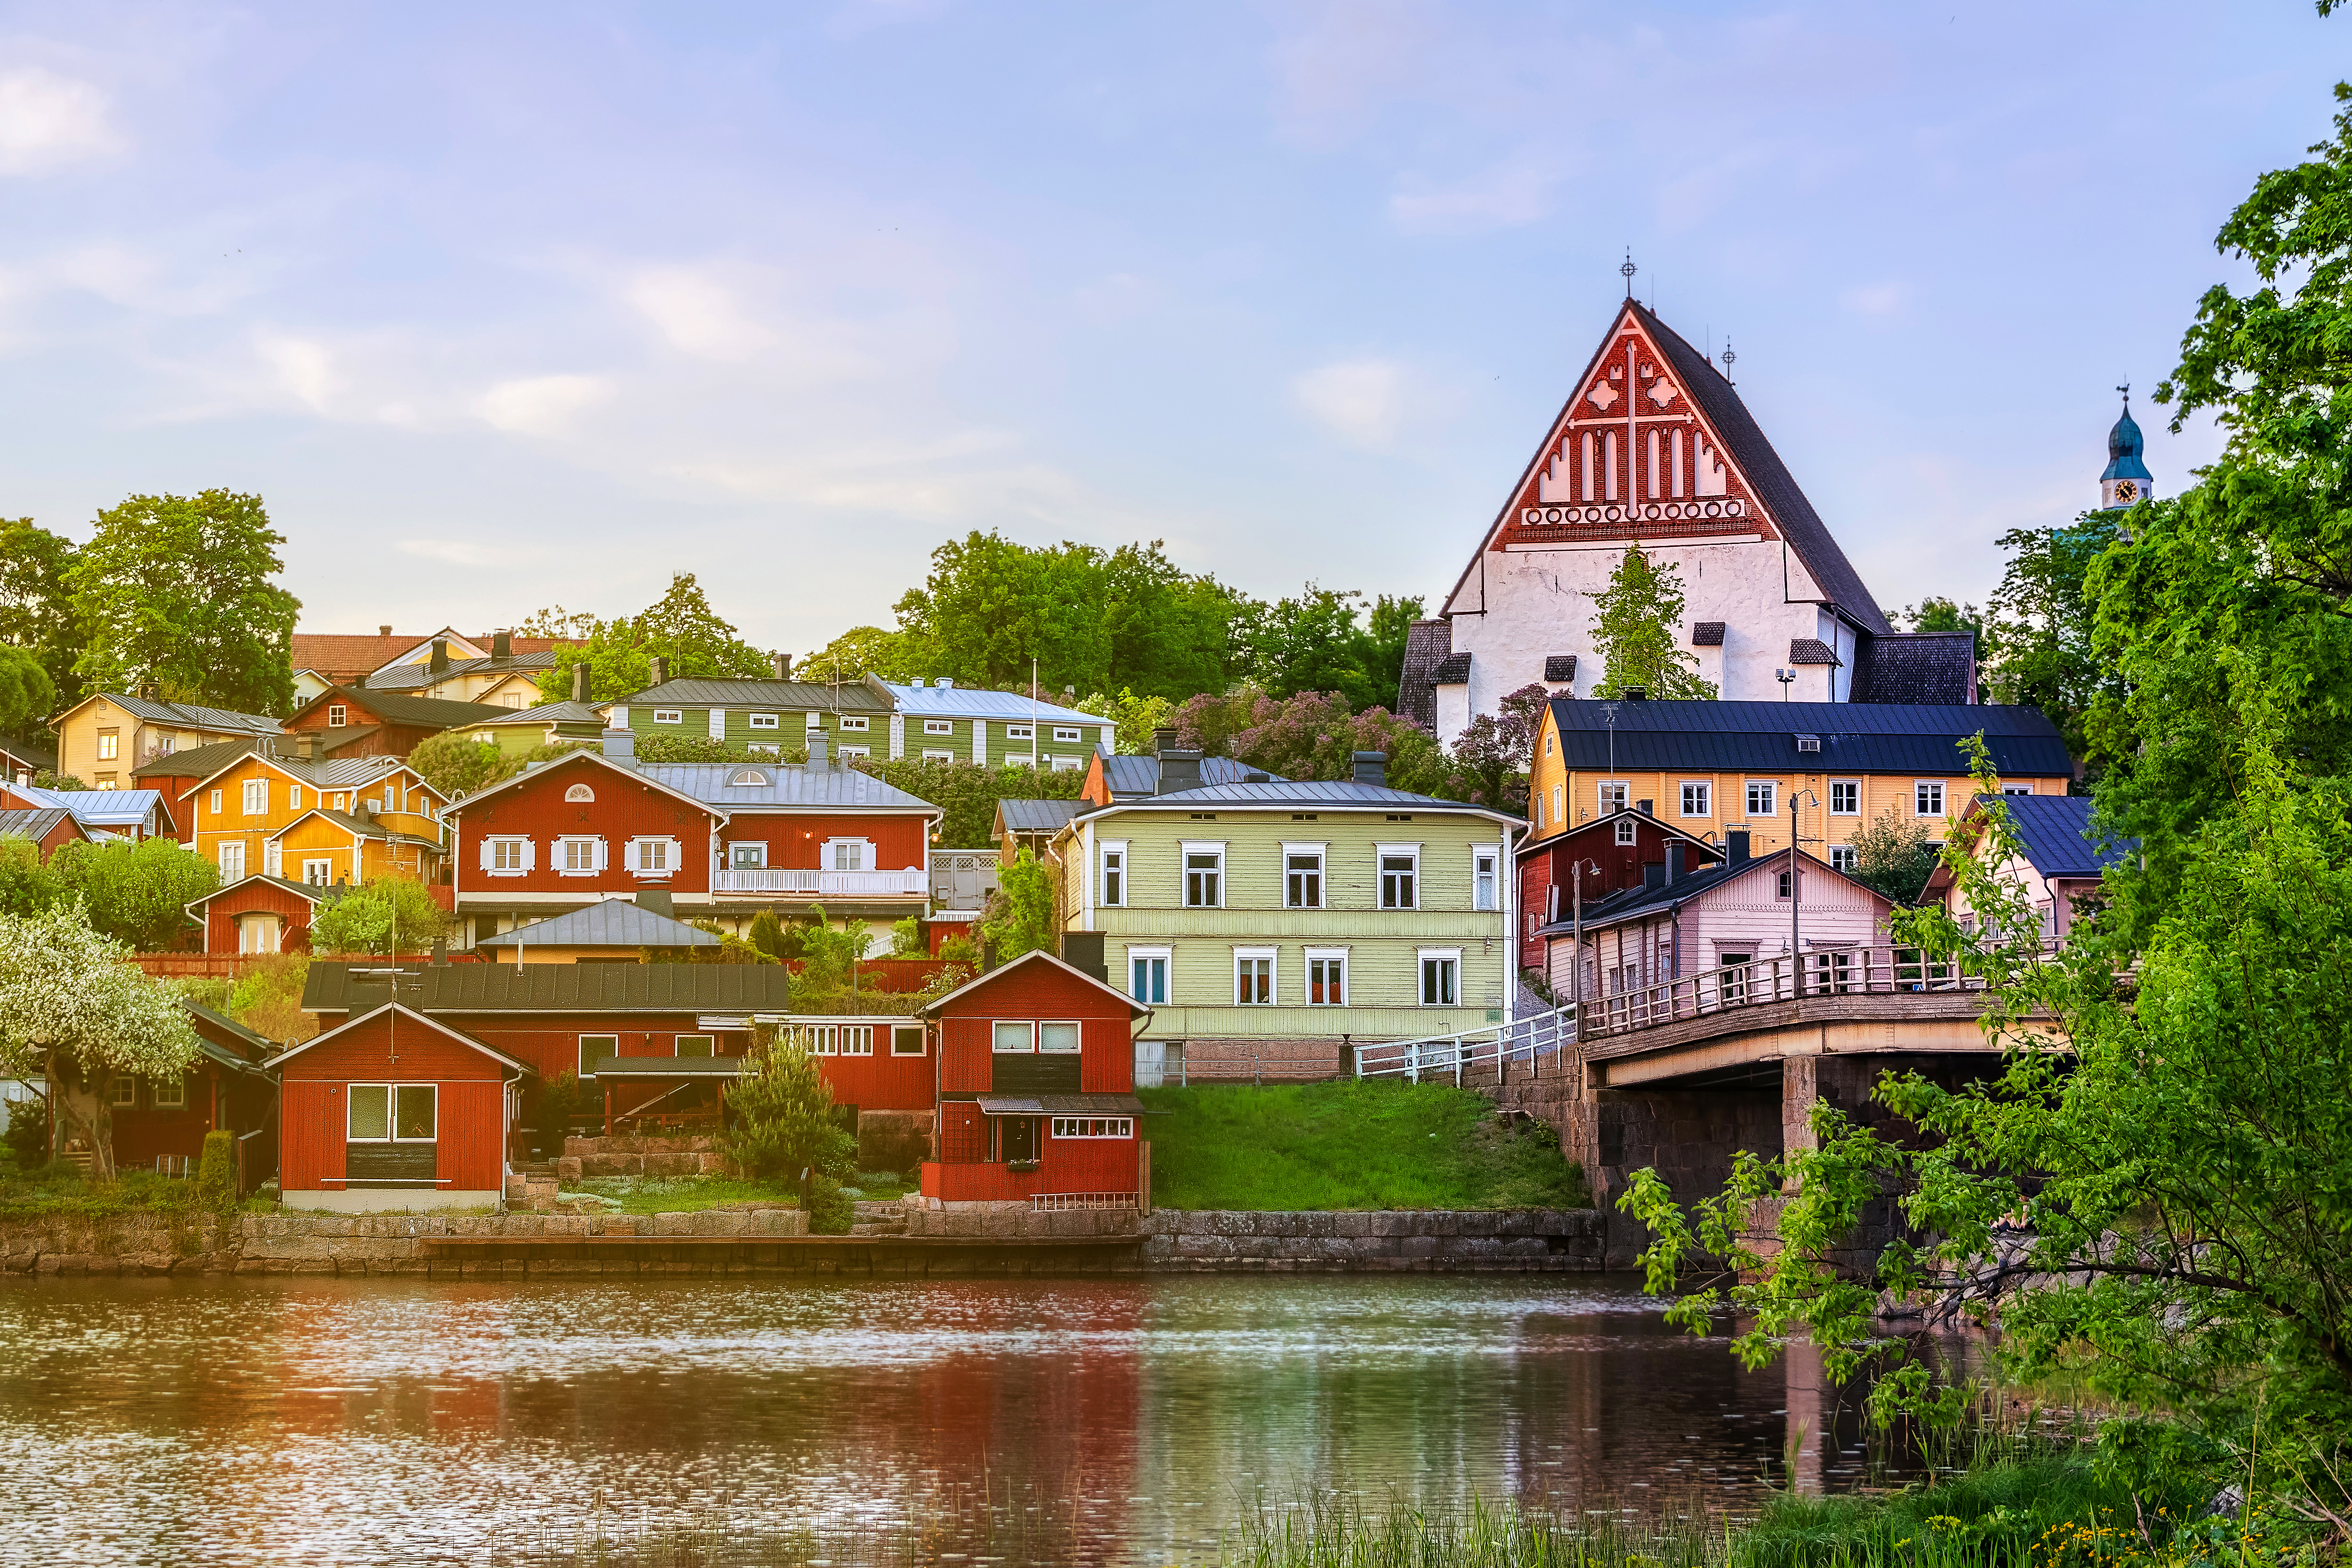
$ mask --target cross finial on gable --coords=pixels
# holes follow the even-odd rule
[[[1633,280],[1639,268],[1632,261],[1628,246],[1625,260],[1619,269],[1625,280],[1626,297],[1630,301],[1633,297]]]

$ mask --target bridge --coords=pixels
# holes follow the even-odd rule
[[[1654,1166],[1685,1200],[1718,1190],[1739,1148],[1768,1156],[1811,1145],[1810,1111],[1817,1098],[1894,1137],[1908,1127],[1869,1098],[1882,1071],[1915,1071],[1949,1087],[1997,1071],[2002,1047],[1979,1027],[1986,1002],[1981,981],[1921,959],[1916,949],[1863,946],[1769,958],[1665,980],[1477,1030],[1360,1047],[1354,1065],[1358,1077],[1448,1082],[1486,1091],[1506,1110],[1528,1112],[1558,1127],[1566,1155],[1580,1166],[1609,1221],[1610,1266],[1628,1266],[1645,1238],[1613,1205],[1631,1170]]]

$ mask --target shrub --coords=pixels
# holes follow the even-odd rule
[[[814,1234],[841,1235],[849,1233],[855,1219],[855,1202],[844,1193],[841,1182],[831,1176],[819,1175],[813,1179],[808,1210],[810,1233]]]
[[[960,935],[947,937],[941,943],[939,956],[954,963],[976,967],[980,960],[978,946],[971,937]]]
[[[336,954],[389,955],[396,938],[399,952],[419,953],[446,933],[451,919],[423,883],[413,878],[387,877],[344,893],[320,907],[310,925],[312,948]]]
[[[453,802],[522,771],[523,758],[508,756],[500,746],[485,743],[472,735],[452,730],[427,737],[416,745],[406,760],[428,786]]]
[[[47,1102],[37,1098],[9,1101],[4,1144],[18,1167],[28,1169],[45,1165],[48,1160]]]
[[[745,1060],[743,1074],[728,1098],[737,1122],[723,1136],[724,1150],[745,1176],[796,1180],[803,1167],[838,1183],[856,1170],[856,1141],[837,1124],[830,1084],[799,1040],[763,1027]]]
[[[892,956],[920,958],[929,956],[919,916],[910,915],[892,925]]]
[[[209,1131],[204,1139],[194,1186],[195,1207],[223,1214],[236,1210],[241,1199],[237,1175],[234,1134],[225,1130]]]
[[[773,911],[762,911],[754,918],[747,938],[754,947],[772,957],[780,960],[798,956],[797,952],[786,952],[787,936],[783,926]]]

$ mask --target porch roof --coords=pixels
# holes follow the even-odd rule
[[[591,1074],[598,1079],[610,1078],[650,1079],[671,1078],[738,1078],[742,1075],[744,1058],[734,1056],[619,1056],[596,1059]]]
[[[977,1104],[984,1115],[1034,1115],[1038,1114],[1140,1116],[1145,1111],[1140,1100],[1131,1093],[1083,1093],[1079,1094],[1027,1096],[978,1095]]]

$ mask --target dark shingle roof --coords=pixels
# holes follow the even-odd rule
[[[1876,602],[1727,379],[1697,350],[1637,301],[1631,308],[1676,371],[1678,382],[1723,438],[1738,465],[1825,596],[1867,631],[1883,634],[1892,630]]]
[[[397,691],[360,690],[340,685],[331,687],[296,711],[297,718],[318,707],[338,705],[362,707],[386,722],[414,727],[454,727],[507,715],[514,710],[493,705],[409,695]]]
[[[1469,680],[1473,663],[1473,654],[1465,652],[1449,654],[1437,664],[1433,674],[1433,684],[1440,685],[1466,684]]]
[[[1067,822],[1085,803],[1076,800],[1032,800],[1001,799],[997,804],[1005,831],[1018,834],[1052,833]]]
[[[656,1013],[788,1010],[790,977],[782,965],[612,964],[510,966],[470,963],[418,966],[417,990],[403,990],[403,1005],[422,1012],[562,1011]],[[306,1011],[341,1011],[380,1005],[384,997],[383,985],[350,978],[351,963],[312,961],[301,1003]],[[367,960],[359,967],[381,967],[381,960]]]
[[[1549,683],[1567,683],[1575,681],[1578,660],[1577,654],[1547,654],[1543,669],[1543,681]]]
[[[257,737],[220,741],[159,757],[132,768],[133,777],[207,778],[254,750],[261,744]]]
[[[1877,772],[1952,777],[1966,769],[1960,741],[1982,731],[1997,769],[2013,777],[2072,777],[2073,764],[2056,730],[2037,709],[2021,706],[1959,705],[1915,706],[1817,703],[1665,701],[1605,703],[1561,699],[1549,705],[1567,767],[1591,772],[1612,767],[1610,712],[1614,712],[1613,766],[1616,770],[1743,769],[1785,773],[1801,766],[1805,773]],[[1822,750],[1799,760],[1794,736],[1819,736]]]
[[[1817,638],[1797,638],[1790,641],[1789,655],[1790,664],[1794,665],[1842,665],[1843,662],[1830,646]]]
[[[1691,646],[1713,646],[1719,647],[1724,645],[1727,623],[1723,622],[1700,622],[1693,624]]]
[[[2094,833],[2094,802],[2089,797],[2034,795],[2004,797],[2002,801],[2029,860],[2042,876],[2095,877],[2139,852],[2139,840]]]
[[[1451,621],[1443,618],[1413,622],[1409,624],[1395,712],[1426,728],[1434,728],[1433,686],[1437,667],[1451,653]]]
[[[184,998],[181,1004],[196,1027],[199,1048],[207,1057],[242,1071],[260,1073],[260,1062],[277,1052],[278,1044],[230,1018]],[[216,1034],[226,1037],[226,1041],[212,1037]]]
[[[1674,883],[1653,887],[1646,884],[1624,890],[1584,909],[1580,922],[1589,935],[1596,925],[1605,925],[1661,912],[1748,873],[1776,876],[1787,865],[1785,850],[1756,857],[1742,862],[1723,862],[1690,873]],[[1853,880],[1809,853],[1802,856],[1807,868],[1843,881]],[[1547,933],[1563,933],[1573,929],[1574,922],[1562,919],[1540,928]],[[1882,903],[1888,902],[1874,893],[1871,896]]]
[[[432,672],[427,664],[408,664],[378,671],[366,677],[363,688],[373,695],[419,689],[467,674],[495,674],[516,672],[534,674],[554,668],[558,656],[551,653],[518,653],[504,659],[495,658],[452,660],[441,672]]]
[[[1856,703],[1911,705],[1967,704],[1975,697],[1976,666],[1973,632],[1955,632],[1876,634],[1864,638],[1858,650],[1852,698]]]

